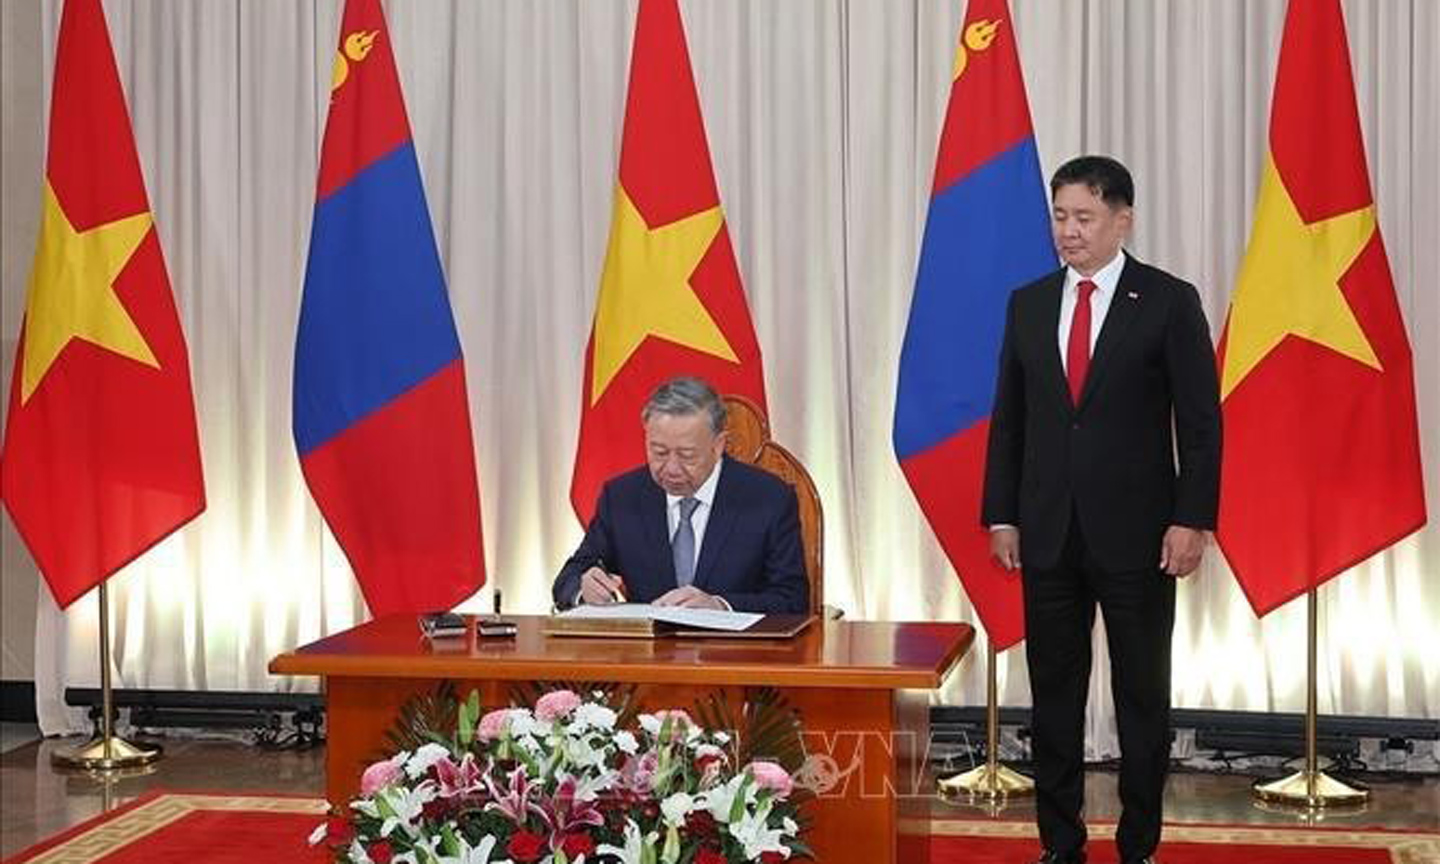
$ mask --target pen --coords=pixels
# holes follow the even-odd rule
[[[613,602],[620,603],[626,602],[626,597],[624,591],[623,578],[619,585],[611,591]],[[597,566],[608,575],[610,575],[609,569],[602,558],[597,559]]]

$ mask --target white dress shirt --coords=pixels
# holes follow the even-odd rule
[[[691,497],[699,502],[692,513],[691,520],[694,537],[695,565],[698,561],[709,516],[711,514],[719,476],[724,462],[723,458],[717,461],[710,474]],[[667,507],[668,536],[673,544],[680,520],[680,503],[685,496],[677,496],[666,493]]]
[[[1117,252],[1116,256],[1089,278],[1096,286],[1090,297],[1091,318],[1090,351],[1092,356],[1103,323],[1115,294],[1125,263],[1126,257],[1123,252]],[[1079,283],[1086,278],[1071,267],[1067,267],[1062,290],[1059,322],[1057,332],[1057,342],[1062,365],[1068,374],[1068,350],[1069,335],[1079,295]]]

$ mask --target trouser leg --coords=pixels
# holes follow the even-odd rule
[[[1105,620],[1112,675],[1112,687],[1121,751],[1119,791],[1123,809],[1116,836],[1122,862],[1137,861],[1154,852],[1160,841],[1163,793],[1171,748],[1170,709],[1171,647],[1175,613],[1175,578],[1153,569],[1098,575],[1093,583]]]
[[[1032,696],[1031,739],[1035,764],[1037,820],[1042,842],[1047,849],[1064,854],[1083,848],[1087,836],[1082,817],[1084,793],[1084,714],[1091,667],[1091,640],[1095,603],[1083,572],[1084,545],[1076,525],[1072,524],[1064,553],[1054,568],[1026,568],[1023,575],[1027,658]]]

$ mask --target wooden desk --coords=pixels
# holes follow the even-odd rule
[[[355,796],[362,768],[383,755],[383,733],[393,725],[398,707],[414,694],[432,689],[440,679],[454,680],[462,695],[479,687],[485,706],[508,704],[509,681],[610,681],[636,684],[640,704],[647,710],[669,707],[690,708],[696,699],[723,688],[736,705],[744,686],[769,685],[779,688],[800,712],[808,754],[821,756],[833,782],[820,791],[811,809],[815,824],[807,837],[822,862],[911,862],[925,859],[922,844],[900,850],[897,810],[900,797],[934,795],[924,768],[928,734],[928,696],[971,645],[975,631],[967,624],[824,621],[813,625],[793,640],[774,641],[675,638],[648,640],[546,637],[541,631],[543,617],[514,616],[520,630],[514,639],[452,639],[431,645],[422,638],[414,616],[393,616],[370,622],[274,658],[271,673],[323,676],[327,703],[327,798],[340,806]]]

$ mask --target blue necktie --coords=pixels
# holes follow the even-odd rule
[[[700,502],[694,498],[682,498],[679,503],[679,524],[672,541],[672,552],[677,586],[682,587],[692,584],[694,576],[696,541],[691,519]]]

